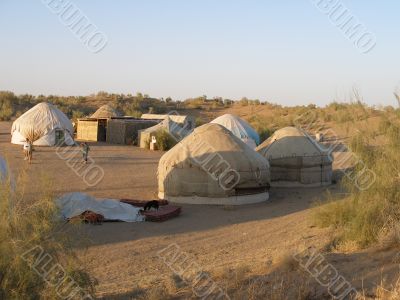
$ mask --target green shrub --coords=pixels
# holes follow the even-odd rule
[[[265,140],[269,138],[276,130],[289,125],[289,122],[285,119],[279,119],[281,118],[274,119],[270,119],[264,118],[258,115],[253,115],[248,121],[251,126],[256,130],[260,137],[260,141],[261,143]]]
[[[16,98],[14,94],[10,92],[1,92],[0,90],[0,121],[9,121],[13,115],[14,113],[14,107],[16,100]]]
[[[274,132],[274,130],[272,129],[267,128],[263,128],[258,130],[257,131],[260,137],[260,141],[261,143],[270,137]]]
[[[157,149],[161,150],[162,151],[167,151],[177,144],[176,143],[175,139],[166,131],[164,130],[160,130],[155,133],[155,134]]]
[[[142,112],[138,110],[127,110],[126,113],[127,116],[130,116],[136,118],[140,118],[142,114]]]
[[[80,118],[84,117],[86,115],[81,111],[77,110],[73,110],[72,113],[72,119],[75,121]]]
[[[7,121],[11,120],[11,116],[12,117],[14,112],[12,107],[10,103],[8,102],[2,102],[4,103],[0,103],[0,121]]]
[[[206,122],[202,119],[203,118],[197,117],[195,121],[195,126],[198,127],[204,125]]]

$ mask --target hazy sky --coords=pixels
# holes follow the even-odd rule
[[[44,2],[39,0],[0,0],[0,90],[9,90],[19,93],[73,95],[86,95],[100,90],[119,93],[146,93],[156,97],[170,97],[177,99],[206,95],[210,97],[218,96],[237,99],[245,96],[287,105],[315,103],[321,105],[337,100],[345,100],[353,86],[357,87],[368,104],[396,105],[393,92],[400,83],[400,0],[379,1],[365,0],[341,1],[355,17],[359,19],[369,32],[376,36],[376,47],[366,54],[362,54],[340,29],[331,23],[330,17],[322,13],[311,0],[132,0],[64,1],[74,3],[107,38],[108,42],[102,51],[93,54]]]

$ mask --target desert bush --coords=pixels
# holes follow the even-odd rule
[[[258,133],[260,137],[260,141],[261,143],[270,137],[274,132],[274,130],[269,128],[261,128],[257,130]]]
[[[157,148],[162,151],[167,151],[173,147],[174,145],[175,147],[176,142],[174,139],[167,131],[163,130],[160,130],[155,133],[156,141]]]
[[[206,121],[199,117],[198,116],[195,120],[195,126],[198,127],[203,125],[206,124]]]
[[[136,118],[140,118],[142,114],[142,112],[138,110],[127,110],[126,113],[127,116],[130,116]]]
[[[32,198],[26,197],[24,189],[24,179],[19,179],[15,190],[9,180],[0,184],[0,237],[1,241],[0,248],[0,299],[56,299],[59,286],[55,283],[64,277],[62,273],[54,273],[48,277],[49,285],[40,274],[44,274],[34,271],[41,268],[45,271],[49,271],[51,267],[60,264],[70,280],[79,285],[80,289],[77,294],[82,296],[94,293],[94,284],[90,277],[77,261],[72,250],[72,243],[64,227],[65,223],[59,218],[58,211],[51,193],[48,180],[42,180],[40,191]],[[42,255],[35,250],[42,249]],[[46,266],[45,262],[49,262]]]
[[[335,111],[337,111],[341,110],[346,109],[347,105],[343,103],[339,103],[335,101],[331,103],[327,106],[327,107]]]
[[[184,104],[185,108],[197,109],[201,109],[203,104],[204,104],[206,100],[206,96],[200,96],[202,97],[192,98],[188,99],[184,101]]]
[[[9,121],[13,115],[14,112],[11,103],[7,101],[8,102],[0,102],[0,121]]]
[[[249,100],[245,97],[243,97],[239,102],[240,105],[243,106],[248,106],[249,104]]]
[[[342,185],[350,193],[349,197],[339,201],[333,197],[327,197],[331,199],[328,204],[316,207],[315,220],[317,224],[323,227],[332,226],[340,230],[339,242],[355,241],[361,248],[377,242],[382,234],[391,232],[400,222],[400,158],[398,154],[398,150],[400,143],[400,126],[394,122],[390,122],[386,119],[381,122],[380,130],[384,129],[384,142],[378,146],[371,147],[376,132],[360,132],[351,138],[349,146],[356,159],[353,169],[348,175],[343,177]],[[363,185],[363,181],[369,178],[371,185]]]
[[[269,125],[269,121],[260,117],[261,116],[255,115],[248,120],[251,126],[256,130],[260,137],[260,141],[262,142],[272,135],[275,130],[274,129],[267,126],[268,123]]]
[[[342,110],[335,111],[337,112],[333,115],[333,120],[338,123],[340,124],[354,120],[353,117],[352,113],[348,110],[346,109],[342,109]]]
[[[305,300],[322,299],[315,296],[315,292],[313,287],[312,278],[304,271],[297,267],[293,260],[288,258],[287,261],[278,264],[269,269],[262,275],[256,275],[252,274],[251,269],[245,266],[238,266],[233,269],[226,269],[224,272],[213,277],[218,283],[220,287],[226,290],[231,299],[254,299],[285,300],[294,299]]]
[[[75,121],[80,118],[84,117],[85,116],[84,112],[83,112],[79,110],[73,110],[72,113],[72,119]]]
[[[12,92],[0,91],[0,121],[6,121],[10,120],[14,113],[14,106],[17,98],[15,96]]]
[[[320,110],[318,113],[319,118],[323,121],[325,122],[329,122],[332,121],[333,117],[332,119],[332,114],[330,113],[326,110]]]

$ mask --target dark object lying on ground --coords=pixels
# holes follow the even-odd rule
[[[152,202],[151,201],[145,200],[125,199],[120,199],[120,203],[121,202],[137,207],[145,207],[148,202]],[[168,205],[168,201],[166,200],[157,200],[157,201],[160,207],[161,206]],[[155,199],[154,201],[156,201]]]
[[[159,204],[157,200],[152,200],[154,201],[150,201],[145,204],[147,205],[145,205],[143,210],[146,211],[150,211],[153,207],[156,210],[160,209],[159,208]]]
[[[85,211],[80,215],[70,219],[69,221],[76,222],[74,221],[78,221],[95,225],[100,225],[105,221],[103,215],[95,213],[91,211]]]
[[[179,216],[180,213],[182,208],[178,206],[168,205],[166,205],[161,207],[156,211],[143,211],[142,214],[146,217],[146,221],[155,222],[163,222],[172,218]]]

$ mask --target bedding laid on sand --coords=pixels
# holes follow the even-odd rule
[[[89,211],[104,216],[104,220],[118,220],[126,222],[139,222],[144,221],[145,218],[139,212],[140,208],[112,199],[97,199],[84,193],[72,193],[64,195],[57,200],[57,203],[60,208],[62,216],[66,219],[68,219],[79,216],[84,212]]]
[[[133,206],[142,208],[149,202],[150,202],[149,200],[145,200],[129,199],[120,199],[120,202],[132,205]],[[166,200],[157,200],[159,206],[163,206],[168,205],[168,201]]]
[[[146,218],[146,221],[153,222],[163,222],[175,217],[179,216],[182,208],[178,206],[168,205],[163,205],[165,206],[161,206],[158,210],[145,211],[144,214]]]

